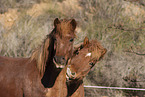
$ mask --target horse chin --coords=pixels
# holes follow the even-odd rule
[[[53,59],[53,63],[55,64],[56,68],[64,68],[65,67],[64,63],[63,65],[56,62],[54,58]]]
[[[75,78],[71,78],[67,73],[66,75],[66,81],[68,82],[74,80],[75,80]]]
[[[67,81],[70,81],[75,79],[76,74],[72,75],[72,73],[68,65],[67,69],[66,76]]]

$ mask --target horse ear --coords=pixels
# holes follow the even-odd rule
[[[76,23],[75,19],[72,19],[70,23],[72,26],[72,27],[74,31],[77,25],[77,21]]]
[[[86,36],[84,40],[84,44],[83,42],[84,46],[85,46],[89,44],[89,40],[87,36]]]
[[[54,25],[56,28],[57,24],[61,23],[60,22],[58,18],[57,17],[54,21]]]

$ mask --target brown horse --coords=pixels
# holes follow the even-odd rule
[[[91,69],[96,63],[97,62],[101,59],[102,59],[104,55],[107,51],[104,47],[100,45],[100,43],[96,40],[89,41],[87,37],[86,37],[83,44],[74,51],[74,55],[72,56],[71,61],[68,62],[67,75],[70,80],[67,83],[68,91],[68,95],[66,96],[73,97],[84,97],[84,90],[83,83],[83,79],[88,73]]]
[[[76,21],[74,19],[68,20],[60,20],[56,18],[54,21],[54,27],[53,31],[49,34],[42,45],[39,49],[35,50],[30,58],[13,58],[0,56],[0,97],[47,97],[46,95],[49,90],[53,85],[54,84],[53,80],[55,80],[58,75],[60,71],[60,67],[59,63],[65,65],[68,59],[71,57],[73,49],[73,40],[75,36]]]
[[[100,45],[97,40],[93,40],[89,42],[88,38],[85,38],[84,43],[75,50],[73,56],[68,62],[68,63],[65,67],[59,74],[56,80],[54,85],[49,91],[47,94],[49,97],[69,97],[84,97],[84,91],[83,82],[82,80],[84,76],[88,73],[95,64],[97,62],[103,57],[107,50]]]

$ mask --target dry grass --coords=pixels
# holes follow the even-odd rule
[[[91,39],[97,39],[106,47],[108,51],[104,59],[98,64],[96,64],[95,68],[90,72],[84,80],[85,85],[95,85],[128,87],[132,87],[145,88],[144,82],[145,76],[145,66],[144,55],[139,55],[132,53],[132,50],[138,53],[145,53],[145,10],[145,6],[141,5],[137,2],[133,2],[122,0],[84,0],[86,1],[78,0],[6,0],[0,0],[0,7],[7,10],[0,10],[2,14],[0,16],[0,55],[16,57],[28,57],[34,49],[38,47],[44,39],[46,35],[52,30],[53,26],[53,21],[56,17],[61,18],[74,18],[78,21],[77,32],[77,37],[75,40],[75,44],[81,43],[86,35]],[[133,96],[137,95],[141,97],[145,94],[140,91],[124,91],[100,89],[91,89],[85,88],[86,97],[98,97],[105,96],[114,97]],[[1,16],[3,15],[7,16],[7,14],[11,14],[8,16],[12,17],[12,23],[5,26],[8,22],[1,22],[9,20],[9,18],[5,18],[1,20]],[[17,9],[16,14],[13,15],[13,9]]]

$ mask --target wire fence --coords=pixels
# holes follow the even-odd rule
[[[137,88],[129,88],[117,87],[111,87],[99,86],[88,86],[84,85],[85,88],[90,88],[103,89],[110,89],[123,90],[132,90],[141,91],[145,91],[145,89]]]

